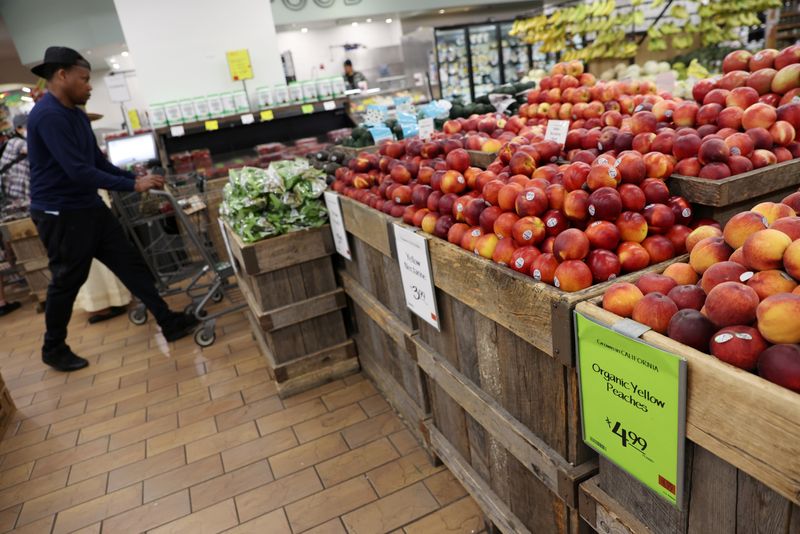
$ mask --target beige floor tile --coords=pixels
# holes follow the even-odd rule
[[[279,411],[283,409],[283,405],[280,399],[276,396],[271,396],[266,398],[247,404],[235,409],[216,415],[216,420],[219,431],[223,431],[248,421],[253,421],[265,416]]]
[[[41,396],[41,399],[60,396],[59,407],[63,407],[76,402],[87,400],[87,412],[96,408],[90,408],[88,401],[96,400],[99,397],[113,394],[119,390],[119,385],[114,381],[108,381],[97,385],[88,385],[77,382],[66,385],[58,390],[50,390],[44,395],[36,394]],[[87,377],[87,382],[91,381],[92,377]]]
[[[182,410],[197,406],[210,400],[210,394],[206,388],[201,390],[197,390],[185,395],[181,395],[175,399],[169,399],[150,406],[147,408],[148,420],[156,419],[174,413],[178,413]],[[168,387],[172,387],[177,388],[176,384]]]
[[[177,402],[177,385],[168,385],[161,389],[146,393],[121,402],[116,405],[116,415],[123,415],[164,402],[170,401]],[[148,409],[148,420],[152,419]]]
[[[222,432],[218,432],[209,436],[197,440],[187,444],[186,449],[187,462],[191,463],[200,459],[243,444],[258,438],[259,434],[254,422],[251,421]]]
[[[83,443],[127,429],[141,425],[146,422],[146,411],[143,409],[119,417],[115,417],[103,422],[97,424],[82,428],[79,436],[78,443]]]
[[[305,531],[305,534],[347,534],[346,530],[342,523],[340,518],[335,518],[309,530]]]
[[[367,419],[366,415],[361,408],[357,404],[353,404],[332,412],[321,415],[317,417],[294,426],[294,429],[299,441],[302,443],[310,441],[322,436],[342,429],[363,421]]]
[[[259,369],[267,369],[267,362],[265,358],[261,355],[257,355],[247,360],[236,364],[235,368],[238,375],[243,376],[249,373],[251,373]]]
[[[145,458],[145,443],[141,442],[73,465],[70,471],[69,478],[69,484],[73,484],[100,474],[124,467]]]
[[[278,509],[241,524],[229,530],[225,531],[225,534],[292,534],[283,509]]]
[[[0,532],[7,532],[13,529],[20,511],[22,507],[22,503],[4,510],[0,511]],[[279,511],[283,514],[282,510]]]
[[[48,436],[53,437],[91,426],[113,418],[115,413],[115,406],[106,406],[106,407],[71,418],[51,425]]]
[[[234,368],[225,368],[209,373],[205,373],[189,380],[182,381],[178,383],[178,390],[180,395],[199,389],[204,389],[209,387],[232,379],[236,377],[236,373]],[[223,394],[216,397],[224,396]],[[215,398],[212,394],[212,398]]]
[[[373,417],[377,415],[391,410],[389,403],[379,394],[377,394],[359,401],[362,408],[369,417]]]
[[[309,468],[270,483],[240,495],[235,498],[240,521],[244,522],[318,492],[322,490],[322,486],[313,468]]]
[[[299,533],[321,524],[333,518],[347,513],[375,500],[376,496],[368,481],[362,477],[358,477],[315,494],[286,506],[287,517],[294,532]]]
[[[257,422],[258,428],[262,436],[263,436],[310,419],[319,415],[327,412],[323,403],[318,399],[314,399],[310,401],[258,419]]]
[[[71,534],[101,534],[101,529],[102,523],[98,522],[93,525],[88,526],[75,531]]]
[[[244,402],[240,393],[236,393],[217,399],[211,400],[190,408],[180,411],[178,415],[180,426],[187,426],[191,424],[243,406]]]
[[[175,520],[189,514],[191,510],[188,489],[122,513],[103,521],[102,532],[107,533],[131,533],[144,532]]]
[[[315,440],[275,455],[268,459],[275,478],[281,478],[287,475],[317,464],[323,461],[345,453],[349,450],[341,435],[336,433]]]
[[[429,534],[433,533],[446,534],[475,534],[483,531],[484,525],[483,515],[479,508],[471,497],[466,497],[405,527],[405,533],[410,534]]]
[[[58,514],[52,534],[66,534],[87,526],[92,525],[117,514],[140,506],[142,502],[142,488],[140,483],[121,490],[107,494],[62,511]]]
[[[152,378],[175,372],[177,369],[175,360],[163,361],[160,357],[159,360],[142,358],[144,359],[127,363],[124,365],[133,365],[139,363],[143,363],[145,368],[129,375],[120,378],[120,383],[121,387],[125,387],[131,385],[147,381]],[[177,387],[174,389],[177,391]]]
[[[319,464],[316,468],[324,487],[330,487],[396,459],[400,456],[386,437],[327,460]]]
[[[72,404],[59,409],[54,409],[37,416],[26,418],[20,426],[19,433],[24,433],[39,428],[43,427],[78,416],[84,413],[86,401]]]
[[[226,472],[231,471],[243,466],[269,457],[273,455],[296,446],[297,442],[295,435],[291,428],[286,428],[227,450],[221,453],[224,467]]]
[[[30,477],[36,478],[57,470],[101,455],[107,452],[109,439],[106,435],[96,440],[70,448],[55,454],[36,460],[34,468]]]
[[[425,485],[436,499],[440,506],[445,506],[467,495],[466,491],[460,483],[452,474],[449,470],[445,470],[424,480]]]
[[[112,491],[146,479],[179,467],[185,465],[185,454],[183,448],[173,448],[155,455],[148,455],[146,459],[141,460],[113,470],[109,474],[108,491]]]
[[[261,461],[222,475],[192,487],[190,491],[192,509],[196,511],[205,508],[223,500],[233,497],[272,482],[273,477],[266,461]]]
[[[344,388],[346,386],[342,380],[337,380],[287,398],[283,400],[284,404],[287,408],[301,404],[313,399],[319,398],[324,395]]]
[[[37,498],[28,500],[24,504],[17,525],[21,526],[54,514],[82,503],[104,495],[106,490],[107,475],[103,474],[76,484],[60,489]]]
[[[206,374],[204,365],[201,363],[194,366],[181,369],[174,372],[158,374],[147,381],[147,387],[148,391],[154,391],[168,385],[175,384],[192,380],[199,376]],[[187,391],[181,391],[179,387],[179,395]]]
[[[419,448],[420,444],[409,430],[404,428],[403,430],[394,433],[389,436],[389,438],[395,447],[401,455],[404,456],[416,449]]]
[[[232,393],[238,391],[261,384],[267,389],[275,393],[276,389],[275,383],[271,381],[267,372],[264,368],[251,373],[210,386],[210,390],[212,398],[218,398]]]
[[[195,462],[144,480],[144,503],[158,499],[182,489],[188,488],[219,476],[224,472],[219,454]]]
[[[417,449],[408,455],[366,473],[379,495],[384,496],[424,479],[445,469],[442,467],[436,467],[432,466],[426,453],[421,449]]]
[[[349,405],[376,394],[374,386],[368,381],[362,380],[352,385],[347,386],[343,389],[324,395],[321,397],[329,411],[333,411],[343,407]]]
[[[50,532],[53,524],[54,516],[49,516],[23,526],[19,526],[12,532],[15,534],[41,534]]]
[[[47,435],[47,427],[41,428],[3,440],[0,444],[0,455],[25,448],[45,440]]]
[[[215,433],[216,429],[214,418],[210,418],[154,437],[147,440],[147,453],[148,457],[158,454],[169,449],[182,446]]]
[[[368,534],[387,533],[393,530],[420,518],[438,509],[438,503],[422,483],[413,485],[343,516],[342,520],[350,533],[355,534]]]
[[[10,487],[25,481],[29,480],[34,467],[34,462],[29,462],[29,463],[17,466],[13,468],[0,472],[0,490]]]
[[[78,430],[70,433],[46,440],[9,453],[4,458],[2,462],[2,468],[7,469],[33,461],[70,448],[74,447],[78,438]]]
[[[86,411],[90,411],[136,397],[146,392],[147,390],[144,384],[136,384],[134,385],[125,387],[109,393],[93,397],[88,399]]]
[[[233,499],[229,499],[220,503],[172,522],[166,524],[158,528],[149,531],[150,534],[184,534],[188,533],[197,534],[216,534],[237,525],[238,521],[235,505]]]
[[[110,438],[109,450],[115,450],[147,439],[174,430],[178,427],[178,420],[176,414],[171,414],[127,429],[113,434]]]
[[[405,428],[402,422],[393,412],[386,412],[352,426],[343,431],[343,435],[348,444],[351,448],[355,448],[380,437],[388,435]]]

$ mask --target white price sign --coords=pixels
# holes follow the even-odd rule
[[[323,103],[323,109],[327,111],[332,111],[332,110],[336,109],[336,105],[335,101],[326,101],[324,102]]]
[[[434,131],[434,122],[433,118],[426,118],[418,121],[418,134],[421,139],[426,140],[430,139]]]
[[[240,117],[242,125],[247,125],[252,124],[255,122],[255,118],[253,114],[251,113],[246,113],[248,114],[244,114]]]
[[[338,253],[347,259],[352,260],[342,214],[339,197],[334,192],[326,191],[324,196],[335,246]]]
[[[563,146],[565,143],[570,124],[570,120],[549,120],[546,127],[545,139],[554,141]]]
[[[184,135],[185,134],[185,130],[183,125],[178,125],[174,126],[170,126],[170,133],[172,137],[180,137]]]
[[[394,230],[398,259],[407,307],[413,312],[435,328],[440,330],[436,301],[435,290],[432,278],[432,272],[427,239],[404,227],[394,224]]]

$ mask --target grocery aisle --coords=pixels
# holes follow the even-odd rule
[[[218,343],[203,351],[190,338],[166,345],[152,321],[138,328],[122,317],[90,327],[82,313],[73,317],[70,342],[77,353],[89,358],[92,366],[68,376],[48,369],[38,360],[44,319],[29,305],[0,321],[0,368],[18,408],[17,418],[0,444],[0,532],[41,533],[225,532],[282,533],[480,533],[485,525],[478,507],[444,467],[434,467],[374,387],[359,374],[282,401],[277,396],[244,316],[223,317],[218,326]]]

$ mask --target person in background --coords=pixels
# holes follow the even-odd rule
[[[28,145],[31,170],[31,216],[48,253],[51,281],[48,288],[45,312],[46,331],[42,351],[42,362],[60,371],[72,371],[86,367],[88,361],[74,354],[66,343],[67,329],[76,296],[87,278],[94,258],[105,264],[152,313],[167,341],[174,341],[192,333],[198,322],[195,317],[171,311],[157,291],[153,277],[141,255],[128,240],[119,222],[97,193],[98,189],[141,193],[164,186],[163,176],[150,175],[138,177],[111,164],[100,151],[86,114],[81,108],[91,96],[90,65],[77,51],[64,47],[49,47],[41,64],[34,67],[32,72],[46,80],[48,92],[36,103],[28,118]]]
[[[354,70],[351,60],[347,59],[344,63],[344,79],[347,85],[347,89],[359,89],[359,83],[362,82],[366,83],[366,79],[362,73]]]
[[[15,211],[27,208],[30,202],[29,184],[30,180],[30,170],[26,137],[27,137],[27,114],[13,117],[14,135],[8,140],[0,161],[0,180],[4,201],[2,207],[3,211]]]

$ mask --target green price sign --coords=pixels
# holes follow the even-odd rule
[[[676,355],[662,351],[639,340],[598,324],[580,314],[575,313],[582,420],[584,442],[637,479],[643,484],[680,509],[682,500],[684,465],[686,372],[686,361]],[[624,324],[638,324],[628,320]]]

